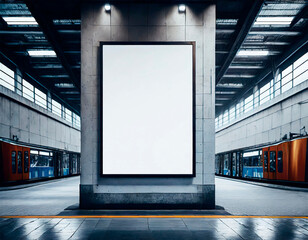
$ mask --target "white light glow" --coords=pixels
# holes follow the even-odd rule
[[[38,25],[38,23],[36,21],[34,17],[3,17],[3,20],[9,25]]]
[[[39,155],[45,156],[49,156],[49,152],[39,151]]]
[[[105,11],[109,12],[111,9],[111,5],[107,3],[107,4],[104,5]]]
[[[247,152],[243,153],[243,157],[247,157],[258,156],[260,154],[259,151],[253,151],[251,152]]]
[[[29,55],[33,57],[40,57],[44,56],[55,57],[56,55],[56,53],[52,50],[27,50]]]
[[[178,10],[179,8],[179,12],[185,12],[186,8],[187,7],[183,4],[180,4]]]
[[[294,17],[258,17],[255,23],[255,25],[289,25],[292,21]]]
[[[36,150],[30,150],[30,154],[33,154],[38,155],[38,151]]]
[[[267,56],[269,55],[269,51],[267,50],[240,50],[237,54],[237,56]]]

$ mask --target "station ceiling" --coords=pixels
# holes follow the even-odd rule
[[[304,0],[270,0],[266,1],[256,0],[217,0],[216,40],[216,116],[251,90],[255,84],[263,81],[268,75],[273,74],[276,68],[297,51],[307,50],[308,34],[308,3]],[[6,56],[17,65],[22,71],[30,76],[33,84],[47,89],[67,107],[76,113],[80,113],[80,48],[81,19],[80,15],[81,1],[67,0],[55,0],[51,1],[41,0],[0,0],[0,52],[2,56]],[[33,57],[30,53],[31,50],[53,50],[57,56],[46,55]],[[31,23],[21,24],[11,17],[34,17]],[[195,2],[209,2],[211,1],[185,1],[191,4]],[[26,22],[32,19],[27,18]]]

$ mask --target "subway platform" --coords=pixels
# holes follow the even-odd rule
[[[163,210],[150,211],[94,210],[79,210],[78,205],[78,192],[79,176],[66,179],[58,180],[11,190],[0,188],[0,239],[143,239],[225,239],[308,239],[308,192],[297,188],[274,188],[264,185],[259,185],[222,178],[216,178],[216,196],[217,210],[181,210],[175,211]]]

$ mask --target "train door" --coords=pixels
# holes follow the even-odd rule
[[[263,148],[262,150],[263,166],[263,178],[268,179],[269,179],[269,148]]]
[[[276,175],[277,169],[277,146],[271,146],[269,149],[269,179],[277,179],[277,173]]]
[[[62,176],[62,152],[54,152],[53,156],[54,158],[54,175],[55,177],[59,177]]]
[[[286,142],[287,143],[282,143],[278,145],[277,146],[277,168],[276,175],[278,180],[288,180],[288,167],[289,163],[288,145],[290,145]]]
[[[22,148],[23,152],[23,164],[22,162],[23,170],[23,175],[22,179],[24,180],[28,180],[29,178],[30,162],[30,148],[24,147]]]
[[[18,146],[16,146],[17,150],[16,152],[17,156],[17,167],[16,165],[17,169],[16,180],[22,180],[23,178],[23,151],[22,147]]]

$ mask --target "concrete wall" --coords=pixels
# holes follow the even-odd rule
[[[83,4],[82,11],[81,42],[81,109],[82,125],[81,164],[80,207],[86,208],[215,208],[214,161],[214,131],[215,127],[214,120],[215,114],[214,107],[215,101],[214,97],[215,75],[215,24],[216,20],[214,4],[189,4],[186,8],[186,13],[178,13],[178,4],[116,4],[111,6],[111,12],[105,12],[102,4]],[[196,177],[190,178],[101,178],[100,173],[101,166],[99,132],[101,131],[99,123],[99,98],[100,80],[99,41],[196,41],[196,150]]]
[[[278,142],[286,134],[290,134],[288,132],[299,133],[301,128],[305,126],[308,132],[308,80],[299,85],[264,104],[255,109],[251,112],[244,115],[239,119],[216,132],[216,154],[236,149],[250,147],[263,144]]]
[[[68,122],[41,107],[11,91],[1,86],[0,87],[0,137],[5,138],[12,139],[15,134],[21,143],[22,142],[44,146],[72,151],[76,152],[80,152],[80,130],[76,129]]]

